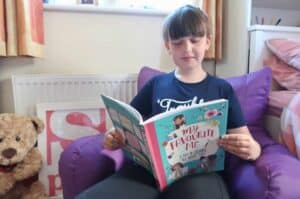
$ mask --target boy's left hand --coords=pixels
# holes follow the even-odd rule
[[[259,145],[253,138],[250,134],[240,133],[242,134],[236,133],[232,133],[234,134],[227,134],[222,137],[219,141],[219,145],[221,146],[227,151],[243,159],[248,160],[255,160],[259,157],[260,153],[260,149],[261,150]]]

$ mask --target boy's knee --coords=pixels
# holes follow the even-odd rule
[[[181,199],[200,199],[204,198],[217,199],[229,199],[229,195],[225,184],[222,178],[218,175],[214,173],[204,174],[199,175],[187,176],[175,182],[165,189],[161,194],[161,199],[169,199],[174,198]]]

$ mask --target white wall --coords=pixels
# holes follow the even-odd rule
[[[172,62],[164,49],[161,37],[161,28],[165,15],[145,15],[113,14],[97,12],[78,12],[45,10],[44,14],[45,32],[45,58],[41,59],[35,58],[0,58],[0,112],[13,112],[13,100],[10,80],[11,74],[46,73],[83,74],[92,73],[137,73],[141,66],[147,65],[159,68],[163,70],[172,70]],[[241,74],[245,72],[247,59],[244,55],[247,50],[243,40],[242,42],[233,41],[233,38],[243,38],[247,37],[244,32],[245,20],[239,20],[234,13],[239,9],[242,16],[245,14],[240,10],[245,8],[248,0],[224,0],[224,57],[222,61],[217,63],[217,75],[222,76],[226,76],[236,74]],[[213,74],[215,73],[214,61],[206,61],[204,65],[209,72]]]
[[[142,65],[151,65],[156,66],[160,65],[162,50],[160,31],[162,23],[163,16],[146,16],[138,15],[138,16],[122,14],[109,14],[93,12],[85,12],[59,11],[47,10],[44,12],[45,34],[45,59],[12,58],[6,59],[1,59],[1,79],[9,77],[13,73],[77,73],[134,72]]]
[[[251,8],[252,0],[224,0],[224,9],[223,22],[224,26],[223,33],[224,59],[217,63],[216,72],[216,76],[227,77],[234,76],[247,73],[248,59],[248,48],[249,44],[248,39],[248,27],[250,26]]]
[[[282,26],[300,26],[300,14],[299,10],[295,10],[287,9],[286,10],[282,9],[262,8],[254,8],[253,7],[252,12],[251,24],[256,24],[255,16],[257,16],[259,20],[259,23],[257,24],[261,24],[261,19],[264,18],[264,24],[267,25],[274,25],[279,18],[281,18],[282,19],[279,25]],[[295,8],[299,8],[300,6],[300,5],[297,7]],[[300,4],[300,1],[297,3]]]
[[[61,11],[45,10],[44,14],[45,34],[45,58],[41,59],[35,58],[0,58],[0,112],[13,112],[13,102],[10,79],[12,74],[41,73],[88,74],[91,73],[133,73],[138,71],[141,66],[146,65],[157,67],[170,65],[170,60],[165,54],[162,43],[161,36],[161,28],[164,15],[149,16],[145,15],[111,14],[98,12],[87,12]]]

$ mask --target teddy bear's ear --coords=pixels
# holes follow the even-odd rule
[[[36,117],[32,117],[31,119],[33,124],[39,134],[40,133],[42,132],[44,128],[44,124],[42,120]]]

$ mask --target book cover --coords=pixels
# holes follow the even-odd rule
[[[226,133],[227,129],[228,101],[224,99],[215,100],[173,110],[159,114],[143,122],[142,116],[131,106],[106,96],[101,96],[115,127],[122,133],[126,134],[124,131],[131,128],[133,132],[138,132],[143,135],[138,140],[140,145],[145,144],[145,148],[149,151],[148,155],[149,163],[152,171],[158,182],[160,189],[164,189],[167,185],[184,176],[196,173],[224,170],[225,150],[219,147],[217,143],[219,138]],[[138,126],[138,131],[134,131],[134,126]],[[128,141],[128,138],[125,134],[126,143],[133,141]],[[115,120],[122,121],[119,123],[113,122]],[[138,134],[134,133],[133,137]]]
[[[144,128],[142,124],[142,118],[140,114],[134,109],[127,104],[116,100],[107,96],[102,96],[103,103],[105,104],[108,113],[112,121],[114,127],[123,135],[125,139],[125,143],[124,150],[126,156],[135,162],[139,164],[151,172],[155,175],[153,168],[152,161],[147,141],[145,134]]]

